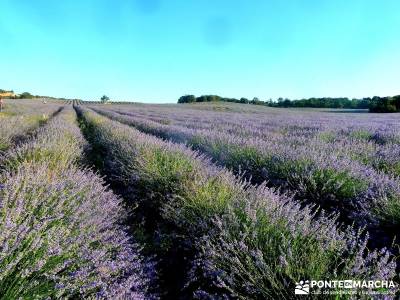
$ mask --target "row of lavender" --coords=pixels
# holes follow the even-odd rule
[[[17,142],[28,132],[33,130],[38,127],[42,123],[47,121],[60,107],[60,105],[55,103],[44,105],[38,101],[32,102],[34,101],[21,102],[7,100],[4,106],[3,110],[0,114],[0,151],[4,151]]]
[[[163,124],[183,127],[195,130],[218,131],[233,135],[240,138],[261,140],[284,144],[296,151],[296,148],[309,148],[316,149],[320,152],[334,152],[338,155],[352,159],[371,166],[376,169],[400,177],[400,124],[398,115],[389,117],[380,115],[369,116],[365,114],[361,114],[341,115],[306,112],[301,113],[290,111],[285,113],[280,110],[267,111],[263,114],[214,113],[166,107],[149,107],[148,111],[143,107],[132,106],[122,109],[115,106],[109,109],[119,113],[141,119],[149,120]]]
[[[209,110],[213,105],[209,107],[195,106],[186,107],[162,105],[113,105],[109,109],[137,117],[141,117],[165,124],[176,125],[199,129],[214,129],[231,131],[238,135],[269,138],[270,132],[274,133],[312,137],[321,133],[328,133],[335,134],[339,138],[343,135],[351,137],[358,137],[383,142],[400,142],[400,125],[398,121],[398,114],[389,115],[357,113],[340,113],[329,111],[292,110],[267,108],[260,107],[258,111],[226,111],[222,112]]]
[[[264,299],[291,298],[295,282],[305,278],[322,279],[330,278],[387,279],[394,277],[395,264],[386,250],[369,252],[366,247],[367,240],[350,227],[338,227],[335,216],[327,217],[322,213],[317,217],[312,212],[312,207],[299,205],[290,197],[277,194],[263,185],[257,187],[243,181],[225,169],[217,167],[204,157],[181,144],[166,142],[104,117],[80,106],[79,111],[84,124],[86,136],[94,148],[103,171],[116,185],[124,188],[126,198],[135,206],[142,225],[144,238],[151,246],[149,250],[158,255],[162,267],[168,260],[171,272],[161,269],[160,278],[178,276],[175,289],[168,296],[208,299],[238,298],[243,299]],[[177,132],[175,140],[185,140],[184,136]],[[106,113],[113,118],[118,116]]]
[[[243,174],[257,184],[267,181],[274,186],[296,194],[297,199],[316,204],[327,210],[340,213],[341,220],[351,223],[355,222],[360,227],[367,226],[368,230],[374,235],[374,243],[378,246],[385,245],[390,246],[400,224],[400,185],[398,177],[386,174],[372,167],[342,155],[329,148],[325,152],[318,147],[313,147],[313,143],[300,147],[294,147],[279,140],[272,139],[268,141],[257,139],[239,137],[235,135],[215,130],[198,130],[177,126],[160,124],[143,118],[133,117],[98,108],[93,108],[98,112],[121,122],[132,125],[145,132],[180,143],[185,143],[215,159],[218,163],[231,169],[237,174]]]
[[[90,170],[79,168],[79,163],[83,156],[83,151],[86,144],[77,125],[75,113],[71,107],[67,107],[37,130],[33,136],[22,144],[2,154],[0,160],[0,299],[99,298],[115,299],[123,297],[138,299],[145,299],[149,278],[146,270],[150,270],[152,265],[144,261],[136,244],[132,243],[120,224],[126,213],[117,197],[105,188],[103,181]]]

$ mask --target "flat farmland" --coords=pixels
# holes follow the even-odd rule
[[[303,280],[377,280],[398,282],[398,234],[400,222],[400,114],[369,113],[363,110],[323,109],[288,109],[229,103],[212,103],[165,105],[135,104],[101,104],[71,101],[7,100],[0,119],[0,299],[28,298],[177,299],[293,299],[295,284]],[[324,299],[337,297],[320,294],[313,297]],[[393,298],[398,289],[393,288],[389,291]],[[344,294],[341,299],[352,298]]]

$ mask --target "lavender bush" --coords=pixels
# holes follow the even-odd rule
[[[143,259],[138,246],[130,240],[120,223],[127,216],[120,199],[105,187],[103,181],[95,174],[88,170],[78,170],[76,164],[83,152],[84,141],[76,124],[73,110],[66,108],[45,126],[40,128],[33,138],[16,149],[8,151],[1,159],[2,171],[0,179],[0,299],[21,299],[31,298],[38,299],[55,298],[146,299],[150,277],[153,271],[153,264]]]
[[[124,186],[133,194],[141,195],[142,200],[135,203],[148,221],[156,224],[153,245],[160,254],[167,258],[170,248],[188,248],[185,272],[187,277],[186,284],[177,295],[189,297],[213,298],[272,299],[292,296],[292,284],[302,278],[324,279],[329,278],[394,278],[395,264],[387,250],[368,251],[365,238],[351,228],[338,228],[335,217],[322,214],[316,217],[311,206],[302,207],[288,196],[281,196],[264,186],[254,187],[240,180],[224,169],[212,165],[209,160],[181,145],[166,142],[95,114],[83,108],[79,108],[89,140],[102,157],[101,162],[109,178]]]
[[[357,114],[351,114],[351,118],[346,114],[319,113],[297,110],[293,111],[272,109],[262,109],[257,113],[219,113],[207,111],[206,113],[188,108],[182,109],[172,106],[121,106],[110,106],[110,110],[126,116],[134,117],[135,121],[152,121],[165,125],[173,125],[175,129],[181,130],[181,127],[198,130],[217,131],[232,134],[238,137],[262,140],[266,141],[275,140],[294,148],[300,144],[320,151],[339,152],[343,155],[356,159],[375,168],[398,176],[400,160],[396,154],[400,148],[399,124],[395,117],[390,117],[379,115]]]
[[[133,126],[148,133],[178,142],[183,142],[209,155],[219,163],[233,170],[238,174],[243,173],[255,183],[259,184],[266,180],[273,185],[295,193],[297,199],[315,203],[329,211],[340,212],[342,220],[350,223],[355,222],[361,227],[366,226],[382,239],[379,243],[390,245],[400,220],[396,208],[399,202],[400,192],[400,184],[398,179],[383,173],[352,159],[345,151],[335,151],[326,144],[310,141],[307,145],[305,137],[296,139],[295,143],[291,137],[277,138],[266,141],[262,139],[236,136],[232,134],[215,130],[199,130],[161,124],[141,118],[132,117],[115,113],[101,109],[95,108],[95,110],[112,118]],[[398,165],[388,162],[399,159],[394,155],[389,155],[387,150],[383,150],[374,155],[359,155],[361,160],[373,157],[371,164],[386,166],[390,165],[394,170]],[[390,153],[397,154],[393,149],[399,145],[382,146],[394,151]],[[383,235],[381,228],[390,228]]]
[[[143,299],[147,283],[142,259],[138,254],[138,249],[131,246],[125,233],[116,225],[124,214],[118,199],[104,188],[97,176],[89,172],[84,172],[71,168],[55,173],[49,172],[49,166],[45,164],[26,164],[13,173],[3,173],[0,180],[2,185],[1,195],[0,250],[0,293],[2,299],[37,298],[87,297],[89,295],[110,299],[117,296],[130,296]]]
[[[84,149],[86,143],[75,120],[75,112],[69,107],[62,110],[57,116],[53,118],[44,126],[38,129],[30,140],[16,148],[10,150],[4,153],[0,160],[0,166],[7,169],[11,169],[17,167],[25,162],[46,162],[53,168],[64,169],[74,163],[76,163],[82,159]]]
[[[39,102],[28,101],[27,103],[22,103],[10,100],[6,100],[5,109],[0,115],[0,151],[5,151],[22,137],[26,135],[40,125],[47,121],[53,113],[60,109],[60,104],[55,104],[44,105]]]

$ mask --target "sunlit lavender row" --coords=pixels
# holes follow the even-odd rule
[[[399,268],[396,234],[400,224],[399,134],[398,115],[373,115],[369,119],[365,114],[298,110],[287,110],[231,104],[171,105],[114,104],[92,105],[78,101],[7,100],[0,116],[1,149],[0,156],[0,299],[289,299],[293,298],[294,285],[301,280],[397,280],[396,273]],[[314,298],[328,299],[325,294]]]
[[[45,105],[38,101],[32,101],[26,100],[26,102],[19,102],[15,100],[7,100],[3,106],[3,110],[0,113],[0,151],[4,151],[14,144],[18,142],[31,131],[38,127],[43,122],[44,122],[61,107],[59,103],[52,103]]]
[[[283,109],[260,107],[255,107],[243,105],[205,104],[194,106],[150,105],[110,105],[107,109],[137,117],[143,117],[163,124],[178,125],[198,129],[217,129],[232,132],[238,135],[267,138],[271,133],[296,136],[305,136],[309,138],[324,133],[334,134],[333,138],[338,138],[342,135],[358,138],[369,139],[380,142],[393,141],[400,142],[398,115],[369,114],[365,111],[361,112],[348,110],[336,110],[320,109],[319,111],[303,109]]]
[[[168,106],[132,106],[114,105],[109,110],[133,117],[137,120],[145,119],[165,125],[177,126],[197,130],[205,130],[222,132],[247,139],[253,139],[283,143],[291,147],[304,146],[322,151],[332,152],[332,149],[339,154],[372,166],[379,170],[400,176],[400,126],[397,115],[386,116],[361,113],[357,114],[348,112],[342,114],[335,112],[296,111],[260,108],[260,113],[240,113],[235,111],[222,113],[206,110],[207,106],[202,110],[190,108],[185,109]]]
[[[84,298],[113,299],[122,298],[145,299],[152,274],[153,263],[144,259],[140,253],[140,248],[120,225],[127,215],[121,204],[121,200],[105,187],[103,180],[90,170],[79,167],[84,155],[84,149],[87,145],[76,122],[76,116],[71,107],[66,107],[31,134],[26,141],[2,154],[0,160],[0,299],[29,299]]]
[[[395,263],[386,249],[367,251],[368,235],[364,238],[359,230],[337,224],[337,216],[327,216],[322,211],[316,216],[312,207],[301,205],[289,196],[282,195],[268,188],[263,184],[255,186],[234,175],[225,168],[218,167],[199,153],[192,151],[184,145],[165,141],[99,115],[88,109],[79,106],[78,110],[83,122],[85,135],[97,154],[96,160],[102,171],[123,193],[130,204],[137,207],[138,219],[133,218],[131,222],[143,224],[145,233],[143,240],[152,246],[149,251],[156,254],[161,260],[158,267],[161,287],[168,285],[169,297],[209,299],[266,299],[291,298],[292,292],[289,288],[295,278],[394,278]],[[96,109],[111,117],[117,118],[110,113]]]
[[[254,139],[250,137],[245,138],[229,133],[213,130],[197,129],[161,124],[153,121],[117,113],[99,108],[93,109],[115,119],[157,136],[179,142],[185,143],[213,158],[218,163],[231,169],[237,174],[243,174],[251,179],[253,183],[259,184],[266,180],[270,185],[295,194],[296,199],[309,203],[313,203],[331,212],[336,212],[340,214],[341,220],[349,224],[355,223],[361,228],[366,226],[374,237],[374,244],[390,246],[396,234],[400,219],[399,209],[400,205],[400,184],[398,177],[389,172],[387,174],[378,169],[373,167],[374,162],[366,163],[345,155],[333,147],[319,147],[316,142],[304,143],[299,145],[290,143],[278,138],[268,140]],[[386,163],[392,167],[397,164]]]

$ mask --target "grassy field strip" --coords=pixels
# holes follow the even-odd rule
[[[187,280],[174,289],[175,296],[186,296],[195,294],[199,297],[216,297],[214,293],[241,299],[291,299],[293,291],[288,287],[301,278],[369,278],[393,277],[395,264],[385,250],[369,252],[366,248],[366,241],[350,228],[338,228],[334,219],[322,215],[316,218],[309,207],[301,207],[289,197],[278,195],[264,186],[255,187],[244,183],[225,169],[214,166],[207,159],[182,145],[163,141],[153,136],[142,133],[130,127],[108,119],[79,106],[85,134],[98,156],[97,161],[107,175],[129,192],[126,197],[132,201],[131,205],[136,206],[144,228],[143,239],[148,241],[161,260],[169,261],[170,273],[182,269]],[[182,256],[173,256],[180,248]]]
[[[83,150],[86,144],[77,125],[75,113],[71,107],[67,107],[38,130],[34,137],[17,147],[8,151],[1,157],[0,192],[0,299],[78,299],[82,298],[111,299],[124,298],[145,299],[148,282],[146,270],[152,265],[143,261],[137,245],[132,243],[120,225],[126,213],[117,197],[104,186],[104,182],[90,170],[79,168],[79,163],[83,158]]]
[[[322,155],[317,149],[314,153],[312,148],[304,148],[295,153],[284,144],[272,142],[267,144],[262,141],[243,140],[236,137],[216,132],[185,130],[172,126],[158,124],[154,122],[139,120],[108,111],[95,109],[99,112],[123,123],[134,126],[144,132],[166,139],[181,143],[185,143],[215,159],[218,163],[232,169],[236,174],[243,173],[249,177],[253,183],[259,184],[266,180],[272,185],[295,193],[297,199],[316,204],[329,211],[340,213],[342,220],[348,223],[354,222],[360,227],[367,226],[369,231],[374,237],[374,247],[391,246],[394,237],[397,233],[400,222],[400,185],[398,180],[359,163],[330,153]]]

